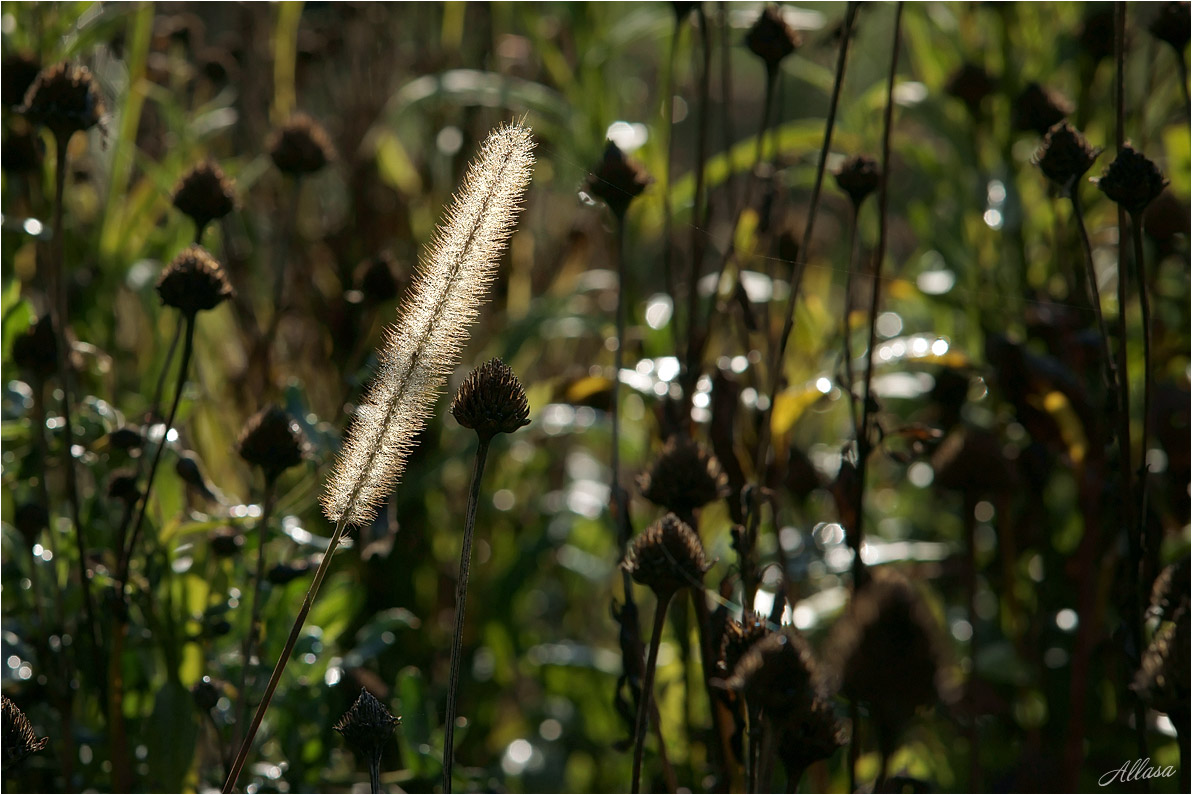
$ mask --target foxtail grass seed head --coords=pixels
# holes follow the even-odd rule
[[[994,80],[983,67],[966,61],[949,79],[945,88],[947,93],[963,102],[971,115],[975,118],[980,115],[982,103],[997,88]]]
[[[272,133],[268,142],[268,148],[274,164],[282,172],[295,177],[318,172],[335,158],[335,150],[328,135],[322,126],[308,115],[298,114]]]
[[[475,431],[481,439],[487,440],[500,433],[512,433],[530,422],[528,417],[529,409],[525,392],[513,371],[499,359],[494,358],[471,372],[461,385],[452,403],[451,412],[461,426]]]
[[[406,459],[434,406],[438,394],[458,358],[461,347],[496,274],[496,262],[512,232],[532,174],[534,145],[529,129],[516,123],[496,129],[482,145],[420,266],[406,295],[397,323],[389,329],[379,354],[379,364],[372,388],[356,415],[322,499],[325,514],[333,523],[343,519],[350,525],[368,524],[405,469]]]
[[[1179,611],[1172,621],[1163,622],[1143,655],[1140,667],[1131,686],[1152,709],[1169,715],[1182,713],[1186,720],[1192,695],[1192,684],[1189,679],[1191,662],[1189,651],[1192,641],[1189,613],[1186,608]]]
[[[393,734],[394,729],[400,722],[400,717],[393,716],[383,704],[363,687],[360,694],[352,706],[335,724],[333,728],[344,738],[345,742],[364,758],[379,757],[385,745]]]
[[[17,506],[14,512],[14,524],[30,548],[35,544],[42,530],[48,528],[49,522],[49,515],[46,508],[39,503],[27,502]]]
[[[23,712],[6,695],[2,699],[4,766],[7,768],[20,762],[29,756],[45,749],[48,744],[48,737],[38,739],[31,723]]]
[[[1151,612],[1159,615],[1162,620],[1171,621],[1178,611],[1189,606],[1190,590],[1192,586],[1192,568],[1189,564],[1189,559],[1185,557],[1180,560],[1164,568],[1156,579],[1152,587],[1150,599]]]
[[[235,191],[233,182],[225,176],[219,165],[212,161],[204,161],[191,168],[178,182],[173,193],[173,205],[180,211],[192,219],[197,227],[201,229],[212,221],[222,218],[235,210]]]
[[[727,496],[729,489],[727,476],[717,458],[699,443],[686,437],[672,436],[650,468],[638,476],[637,482],[643,496],[655,504],[682,517],[690,517],[695,509]]]
[[[776,72],[781,61],[795,51],[802,43],[802,36],[786,22],[779,7],[769,3],[748,31],[745,40],[747,47],[765,63],[767,70],[772,73]]]
[[[13,341],[13,360],[26,378],[35,381],[44,381],[55,374],[58,349],[57,338],[53,331],[50,315],[46,314],[28,327],[26,331]]]
[[[710,567],[705,557],[701,542],[693,530],[673,514],[668,514],[634,539],[622,565],[635,581],[650,588],[659,599],[666,598],[685,587],[700,587],[704,575]]]
[[[185,315],[192,317],[200,311],[213,309],[232,295],[233,291],[221,266],[204,248],[198,245],[191,245],[177,256],[163,272],[157,283],[156,288],[163,304],[176,308]]]
[[[631,201],[645,190],[653,181],[640,163],[624,154],[618,146],[611,140],[607,142],[601,161],[595,171],[589,174],[585,188],[585,192],[605,202],[613,214],[618,218],[623,218]]]
[[[21,106],[30,87],[41,71],[41,64],[35,57],[21,52],[4,56],[0,73],[0,102],[4,107],[14,109]]]
[[[1046,89],[1036,82],[1031,82],[1016,98],[1013,104],[1012,113],[1014,129],[1022,131],[1033,131],[1041,136],[1045,135],[1051,127],[1065,119],[1073,110],[1072,104],[1065,98],[1056,93]]]
[[[1190,34],[1190,4],[1186,2],[1165,2],[1158,5],[1159,9],[1148,26],[1149,32],[1158,39],[1167,43],[1181,54],[1188,45]]]
[[[1127,144],[1121,150],[1100,179],[1096,181],[1099,188],[1108,198],[1133,215],[1141,214],[1153,200],[1160,195],[1168,183],[1155,163]]]
[[[105,111],[98,87],[89,69],[84,66],[63,62],[43,70],[28,89],[21,112],[33,124],[47,127],[60,141],[68,138],[75,132],[84,131],[101,123]]]
[[[260,468],[268,481],[274,480],[287,469],[301,464],[307,453],[308,446],[305,434],[294,419],[280,407],[272,405],[261,410],[251,417],[242,429],[238,444],[240,456],[250,464]]]
[[[877,190],[880,184],[881,172],[880,165],[873,158],[861,155],[850,158],[835,175],[836,182],[839,188],[848,195],[855,209],[859,209],[865,198]]]
[[[1033,163],[1039,167],[1046,177],[1057,185],[1067,194],[1075,184],[1090,168],[1102,151],[1100,148],[1091,146],[1082,134],[1066,122],[1060,122],[1052,127],[1045,136],[1041,146],[1033,157]]]

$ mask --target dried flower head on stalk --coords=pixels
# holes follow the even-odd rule
[[[645,190],[653,181],[642,165],[635,160],[625,155],[615,143],[608,140],[601,161],[594,172],[590,173],[584,188],[586,192],[606,203],[609,208],[618,219],[623,218],[631,201]]]
[[[307,114],[297,114],[272,133],[267,145],[274,164],[281,171],[292,176],[300,176],[317,172],[335,158],[335,149],[325,129]]]
[[[643,496],[655,504],[685,518],[690,518],[694,510],[727,496],[729,489],[727,476],[717,458],[701,444],[687,437],[672,436],[649,468],[638,476],[637,482]]]
[[[650,588],[660,600],[686,587],[699,587],[705,574],[710,567],[698,537],[690,527],[673,514],[669,513],[635,538],[622,565],[635,581]]]
[[[180,253],[163,272],[155,286],[163,304],[176,308],[185,315],[192,317],[200,311],[213,309],[232,295],[233,291],[221,266],[201,245],[191,245]]]
[[[104,108],[98,87],[89,69],[84,66],[63,62],[42,71],[29,88],[21,112],[31,123],[47,127],[60,141],[68,138],[75,132],[84,131],[102,123]]]
[[[181,177],[174,190],[172,200],[174,207],[193,220],[197,228],[202,229],[210,222],[224,217],[235,209],[235,194],[234,183],[226,177],[219,165],[213,161],[208,160],[194,166]]]
[[[48,744],[48,737],[38,739],[31,723],[26,716],[7,696],[2,696],[0,701],[2,701],[4,762],[6,768],[21,762],[27,757],[46,748]]]
[[[1072,189],[1078,179],[1086,173],[1101,153],[1101,149],[1090,145],[1082,134],[1066,122],[1060,122],[1049,129],[1040,147],[1031,161],[1039,167],[1046,177],[1057,185],[1066,193]]]
[[[268,481],[275,480],[284,470],[301,464],[306,455],[308,446],[304,432],[290,415],[278,406],[272,405],[259,411],[248,420],[241,432],[238,445],[240,456],[249,463],[260,468]]]
[[[786,22],[779,7],[770,3],[751,27],[746,35],[745,42],[748,48],[763,61],[770,72],[775,72],[782,60],[795,51],[802,43],[802,36]]]
[[[1141,214],[1151,202],[1160,195],[1168,183],[1155,163],[1127,144],[1121,150],[1100,179],[1096,180],[1098,188],[1111,200],[1133,215]]]
[[[363,687],[358,697],[348,711],[332,727],[344,738],[345,742],[366,759],[375,755],[379,755],[392,735],[395,727],[400,724],[400,717],[396,717],[375,697]]]
[[[761,619],[755,618],[746,623],[734,620],[728,622],[722,639],[719,657],[719,665],[722,675],[726,678],[732,675],[742,657],[758,642],[772,634],[765,621]]]
[[[865,199],[879,188],[881,173],[880,165],[871,157],[860,155],[848,159],[835,176],[838,187],[849,196],[854,208],[858,209]]]
[[[500,433],[511,433],[530,423],[528,402],[524,391],[517,377],[512,370],[497,357],[473,370],[462,383],[451,405],[451,413],[461,426],[475,431],[480,438],[487,440]]]

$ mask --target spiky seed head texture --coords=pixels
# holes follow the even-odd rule
[[[1100,148],[1091,146],[1082,134],[1066,122],[1060,122],[1050,128],[1033,160],[1048,179],[1055,183],[1067,193],[1079,178],[1085,174],[1095,161],[1101,152]]]
[[[739,660],[726,684],[731,689],[742,693],[753,709],[761,709],[771,715],[783,715],[808,708],[817,695],[819,684],[815,663],[805,639],[796,631],[788,628],[782,632],[769,633],[752,645]]]
[[[1097,183],[1101,191],[1114,202],[1133,215],[1141,213],[1161,193],[1168,183],[1155,163],[1150,160],[1144,155],[1126,144]]]
[[[393,733],[394,727],[400,723],[400,718],[393,716],[385,706],[363,687],[360,694],[349,710],[335,723],[334,728],[355,751],[366,757],[379,756],[385,745]]]
[[[699,586],[710,566],[705,557],[701,542],[696,534],[687,524],[671,513],[666,515],[634,539],[622,565],[635,581],[650,588],[658,598],[668,598],[682,588]]]
[[[718,667],[725,678],[731,676],[740,660],[754,644],[771,634],[766,622],[754,617],[748,624],[732,619],[726,625],[719,654]]]
[[[75,132],[87,130],[100,123],[105,110],[98,87],[89,69],[84,66],[63,61],[42,71],[27,91],[22,112],[33,124],[46,127],[58,138],[68,137]]]
[[[348,525],[367,524],[403,472],[409,454],[430,413],[496,275],[496,262],[513,230],[532,174],[534,145],[530,129],[515,123],[496,129],[484,142],[424,257],[405,296],[397,323],[389,328],[379,354],[379,366],[368,396],[358,410],[322,499],[325,514],[333,523],[344,519]]]
[[[23,712],[6,695],[2,699],[4,764],[6,768],[21,761],[31,754],[41,751],[48,745],[48,738],[37,738],[31,723]]]
[[[1186,608],[1189,604],[1190,590],[1192,579],[1192,569],[1189,564],[1189,559],[1185,557],[1163,569],[1152,585],[1150,604],[1151,610],[1164,620],[1171,621],[1180,609]]]
[[[747,33],[745,41],[747,47],[765,63],[768,70],[775,71],[783,59],[795,51],[802,42],[801,35],[788,24],[783,17],[780,9],[774,4],[769,3]]]
[[[235,207],[235,195],[233,182],[227,178],[218,164],[212,161],[204,161],[194,166],[180,178],[173,192],[173,205],[180,211],[191,218],[198,227],[205,227],[209,222],[222,218],[232,212]]]
[[[273,480],[285,470],[300,464],[306,456],[307,442],[304,432],[290,415],[278,406],[272,405],[260,410],[246,422],[239,439],[239,453],[244,460],[262,470],[268,480]]]
[[[835,175],[837,186],[849,196],[854,208],[858,208],[869,195],[878,189],[880,184],[881,170],[876,160],[868,156],[860,155],[849,159]]]
[[[1014,129],[1025,131],[1033,131],[1042,137],[1054,125],[1060,122],[1073,111],[1073,106],[1065,97],[1046,89],[1036,82],[1031,82],[1016,98],[1012,110]]]
[[[1190,679],[1190,646],[1192,642],[1189,613],[1186,607],[1177,612],[1173,620],[1162,623],[1145,652],[1131,687],[1141,696],[1142,700],[1157,711],[1170,715],[1180,715],[1186,722],[1192,690]]]
[[[314,173],[320,170],[335,158],[335,149],[325,129],[311,117],[305,114],[297,114],[271,134],[268,144],[271,157],[277,168],[284,173],[296,176]]]
[[[199,311],[213,309],[232,295],[233,291],[221,266],[201,245],[191,245],[180,253],[163,272],[157,283],[156,289],[164,305],[173,307],[192,317]]]
[[[473,370],[462,383],[452,403],[451,412],[461,426],[475,431],[481,438],[486,440],[499,433],[511,433],[528,424],[529,409],[525,392],[513,371],[497,357]]]
[[[650,468],[638,476],[637,482],[642,494],[650,501],[683,517],[691,517],[692,511],[727,495],[729,489],[727,476],[717,458],[699,443],[687,437],[671,436]]]

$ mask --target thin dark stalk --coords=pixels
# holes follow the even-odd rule
[[[167,376],[184,329],[185,317],[180,315],[175,326],[175,330],[155,386],[149,413],[150,422],[156,422],[160,417],[160,408]]]
[[[673,594],[659,594],[658,597],[642,686],[634,735],[635,741],[631,793],[641,792],[641,771],[647,719],[653,700],[653,687],[659,647],[667,610]],[[661,742],[661,730],[658,736]]]
[[[663,261],[664,283],[673,308],[677,295],[673,262],[674,258],[674,242],[672,238],[672,210],[671,193],[673,181],[674,157],[674,127],[673,114],[676,53],[682,28],[682,18],[676,13],[667,60],[663,102],[664,125],[667,131],[666,174],[663,195]],[[675,338],[676,350],[678,347],[678,338],[676,333]],[[672,334],[676,326],[672,325]]]
[[[456,595],[456,605],[450,663],[449,685],[446,710],[443,767],[443,793],[452,793],[453,742],[456,716],[460,665],[462,656],[462,639],[473,536],[482,478],[491,439],[481,437],[476,454],[467,507]]]
[[[709,121],[710,74],[712,45],[707,18],[702,6],[698,5],[696,11],[700,35],[701,62],[699,71],[698,126],[694,173],[695,182],[690,229],[691,234],[690,267],[687,288],[687,303],[684,358],[682,424],[686,427],[690,421],[690,407],[700,367],[692,357],[699,347],[696,340],[698,307],[698,286],[705,248],[704,235],[710,220],[710,206],[705,197],[705,167]]]
[[[271,344],[283,313],[283,304],[285,289],[286,257],[292,249],[291,242],[296,227],[302,181],[301,177],[295,176],[293,181],[291,201],[285,217],[282,235],[275,248],[273,267],[274,274],[273,301],[273,315],[266,336],[266,343]]]
[[[185,385],[190,361],[192,356],[196,321],[192,314],[185,317],[186,322],[183,351],[176,382],[174,398],[162,434],[162,438],[154,453],[136,519],[133,525],[127,548],[122,551],[122,561],[118,567],[117,577],[121,596],[126,598],[128,573],[139,535],[142,528],[156,474],[164,451],[168,443],[170,430],[173,426]]]
[[[1069,195],[1073,208],[1074,216],[1080,235],[1083,248],[1086,273],[1086,281],[1089,293],[1088,298],[1096,316],[1102,350],[1103,364],[1103,372],[1107,389],[1112,390],[1115,380],[1115,366],[1109,343],[1110,337],[1101,306],[1100,294],[1093,259],[1091,244],[1085,223],[1077,189],[1074,185]]]
[[[258,706],[252,722],[242,741],[236,758],[225,782],[222,792],[229,793],[233,791],[254,739],[295,646],[318,591],[330,567],[331,560],[345,530],[345,520],[341,518],[337,524],[309,589],[296,617],[289,636],[274,669],[261,701]]]
[[[887,98],[883,124],[882,159],[878,198],[879,204],[879,237],[874,259],[864,382],[864,397],[861,410],[860,434],[857,439],[857,481],[854,493],[853,517],[857,527],[853,528],[855,557],[859,557],[863,538],[863,512],[867,465],[872,445],[872,379],[876,341],[876,320],[880,304],[883,266],[887,242],[890,154],[890,141],[892,128],[893,96],[900,46],[900,26],[903,8],[903,2],[896,5],[893,42],[887,88]],[[854,581],[854,588],[861,583]]]
[[[238,703],[236,714],[236,733],[237,739],[247,717],[249,677],[248,673],[250,665],[260,634],[259,628],[262,605],[261,593],[265,575],[265,549],[268,533],[268,524],[275,502],[275,478],[266,475],[262,514],[257,524],[258,534],[258,549],[256,570],[253,585],[253,592],[249,627],[242,644],[242,663]]]
[[[1147,514],[1147,463],[1146,459],[1151,431],[1151,400],[1153,383],[1152,332],[1150,314],[1149,286],[1147,281],[1143,245],[1143,219],[1140,212],[1131,216],[1133,246],[1143,330],[1144,376],[1141,441],[1142,462],[1138,470],[1140,497],[1139,522],[1141,528],[1145,525]]]
[[[380,777],[381,771],[380,772],[381,755],[378,753],[370,756],[369,761],[369,770],[371,793],[382,793]]]
[[[746,793],[757,793],[757,780],[758,752],[760,743],[761,727],[761,718],[760,711],[752,708],[747,703],[747,743],[745,751],[745,765]]]
[[[614,255],[616,259],[617,297],[615,312],[615,323],[616,345],[614,352],[614,367],[610,410],[611,432],[611,497],[616,514],[614,521],[620,553],[624,555],[632,532],[628,514],[628,500],[620,481],[620,416],[619,412],[620,374],[623,364],[625,333],[625,273],[624,216],[620,215],[615,218],[615,230]],[[627,571],[621,570],[626,601],[632,601],[631,577]]]
[[[854,280],[854,270],[858,246],[858,227],[859,207],[854,204],[851,216],[850,238],[844,298],[843,319],[844,386],[847,393],[850,415],[854,431],[854,438],[860,438],[860,419],[857,413],[857,397],[854,392],[853,356],[852,350],[850,317],[852,310],[852,296]]]

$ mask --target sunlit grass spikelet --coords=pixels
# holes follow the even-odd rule
[[[532,173],[534,144],[528,129],[516,123],[497,129],[487,138],[422,260],[396,322],[387,330],[373,386],[358,412],[321,502],[330,521],[356,525],[367,524],[402,473],[417,434],[424,426],[495,275],[497,259],[512,231]]]

